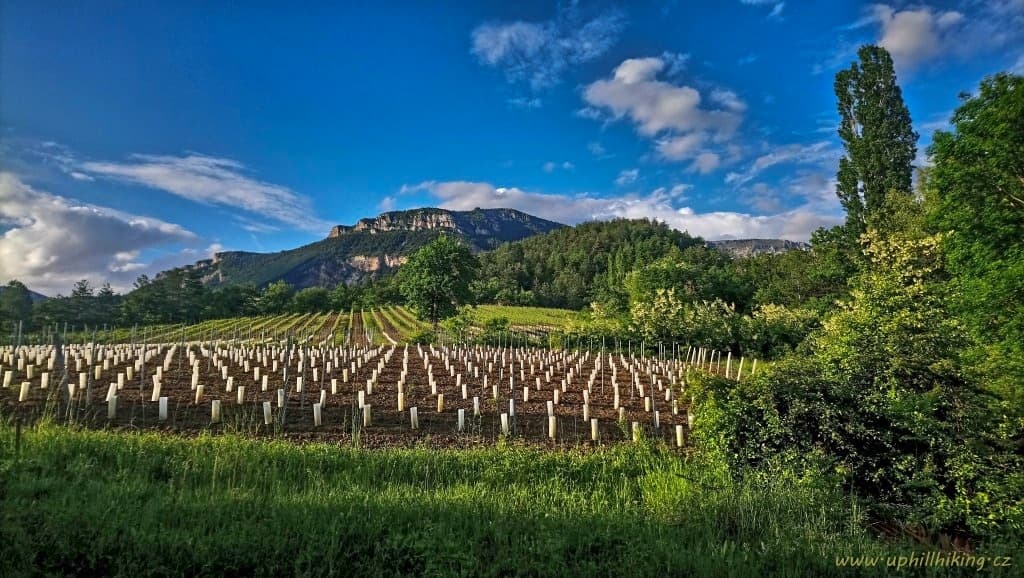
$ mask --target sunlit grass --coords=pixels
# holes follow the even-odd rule
[[[0,426],[0,576],[42,573],[79,574],[270,574],[651,575],[826,575],[835,571],[833,555],[907,551],[907,546],[885,544],[867,534],[849,499],[813,481],[786,474],[735,480],[714,464],[698,462],[666,449],[641,445],[557,453],[511,445],[469,450],[396,449],[371,451],[321,444],[298,445],[221,435],[186,439],[158,435],[86,431],[43,425],[24,431],[18,444],[11,426]]]

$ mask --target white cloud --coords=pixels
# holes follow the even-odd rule
[[[647,218],[659,220],[677,229],[712,240],[736,238],[782,238],[806,242],[814,230],[822,226],[831,226],[842,222],[841,216],[819,212],[811,205],[770,215],[757,216],[744,213],[723,211],[698,213],[689,207],[677,207],[674,203],[683,200],[681,196],[688,186],[678,185],[667,191],[662,187],[646,195],[633,194],[608,198],[601,198],[585,195],[572,196],[531,192],[516,188],[496,187],[490,183],[457,181],[443,182],[429,181],[414,185],[406,185],[402,189],[428,192],[438,200],[441,207],[456,210],[470,210],[476,207],[487,208],[513,208],[554,221],[570,224],[591,220],[604,220],[616,218]]]
[[[953,109],[932,116],[930,120],[917,123],[915,123],[915,130],[921,137],[923,141],[930,141],[932,136],[935,131],[940,130],[948,131],[952,129],[950,121],[954,113]],[[924,147],[919,145],[919,149]]]
[[[831,213],[841,212],[841,205],[836,194],[837,181],[834,175],[811,171],[801,171],[794,176],[785,178],[782,183],[790,194],[803,199],[806,206],[822,212]]]
[[[0,280],[17,278],[34,290],[50,295],[69,291],[73,283],[80,279],[88,279],[96,285],[109,281],[116,290],[126,290],[138,275],[145,272],[152,273],[195,260],[200,257],[192,246],[199,240],[196,235],[179,225],[148,217],[125,213],[114,209],[83,203],[72,199],[35,190],[10,173],[0,173]],[[172,247],[163,257],[147,263],[139,261],[142,250]]]
[[[656,150],[663,158],[671,160],[682,160],[695,157],[699,152],[707,140],[707,134],[699,132],[693,132],[680,136],[673,136],[660,139],[656,142]]]
[[[611,78],[598,80],[585,88],[583,98],[589,106],[578,114],[591,118],[599,116],[601,110],[607,111],[613,120],[627,118],[633,122],[639,134],[655,139],[655,149],[663,159],[678,161],[697,158],[702,154],[708,155],[694,165],[704,170],[713,170],[718,164],[711,155],[719,151],[708,150],[708,145],[725,143],[731,139],[742,120],[746,105],[734,92],[721,88],[710,91],[709,100],[721,108],[709,108],[702,105],[702,96],[697,89],[664,81],[657,78],[666,68],[666,61],[661,57],[626,59],[616,67]]]
[[[784,177],[774,186],[761,182],[756,182],[748,186],[741,185],[734,189],[738,201],[758,212],[771,214],[781,212],[787,204],[796,204],[798,210],[821,215],[837,222],[841,221],[842,209],[835,192],[836,182],[834,176],[819,171],[799,170],[794,175]]]
[[[964,16],[956,11],[937,12],[928,7],[898,11],[886,5],[874,5],[871,10],[871,14],[881,29],[878,44],[890,52],[897,66],[911,68],[940,54],[949,44],[956,26],[964,20]]]
[[[692,185],[688,184],[674,184],[671,188],[661,187],[655,189],[652,193],[653,196],[663,196],[675,201],[680,202],[686,200],[685,192],[692,188]]]
[[[763,213],[771,213],[780,211],[782,208],[782,203],[776,190],[764,183],[758,182],[751,187],[751,193],[744,201],[752,208]]]
[[[601,120],[602,116],[601,111],[597,109],[592,107],[584,107],[584,108],[577,110],[575,114],[581,118],[592,120]]]
[[[534,109],[541,108],[543,104],[541,98],[515,97],[507,100],[509,105],[515,108],[528,109]]]
[[[608,156],[607,151],[603,145],[599,142],[595,141],[590,141],[592,142],[588,142],[587,147],[588,151],[596,157],[601,158],[605,158]]]
[[[76,171],[71,170],[68,174],[73,178],[77,180],[86,181],[93,181],[94,178],[86,174]]]
[[[615,118],[629,117],[637,126],[638,132],[649,137],[667,131],[689,132],[695,130],[707,130],[723,136],[732,135],[742,118],[731,111],[701,109],[701,95],[696,89],[686,86],[678,86],[657,80],[656,76],[664,67],[664,62],[658,57],[624,60],[615,70],[611,79],[599,80],[587,86],[584,92],[584,99],[593,107],[608,109]]]
[[[625,21],[620,11],[610,11],[586,20],[575,5],[560,8],[553,19],[541,22],[523,22],[489,23],[478,26],[471,33],[471,51],[482,64],[502,69],[510,82],[528,82],[533,89],[537,90],[557,84],[565,72],[572,66],[590,61],[602,55],[615,44]]]
[[[772,9],[767,17],[774,19],[780,19],[783,10],[785,6],[785,2],[781,2],[777,0],[739,0],[743,4],[753,6],[762,6],[771,5]]]
[[[1024,52],[1018,58],[1014,64],[1009,70],[1012,74],[1019,75],[1024,75]]]
[[[384,196],[379,202],[377,206],[380,211],[385,212],[392,211],[396,209],[397,203],[397,199],[393,196]]]
[[[278,226],[273,225],[260,221],[253,220],[240,215],[235,215],[234,219],[242,229],[248,232],[256,234],[273,233],[278,232],[282,229]]]
[[[671,78],[677,76],[683,72],[688,65],[691,55],[687,53],[675,53],[668,51],[664,51],[661,56],[661,60],[665,63],[665,75]]]
[[[687,170],[699,172],[701,174],[706,174],[715,170],[721,164],[721,158],[717,153],[705,152],[698,155]]]
[[[624,186],[635,183],[637,181],[639,174],[639,170],[634,168],[635,169],[626,169],[621,171],[615,181],[615,185]]]
[[[741,173],[733,172],[726,175],[725,182],[729,184],[742,185],[754,179],[763,171],[773,166],[782,164],[813,165],[830,167],[836,164],[841,153],[829,141],[820,141],[809,144],[793,144],[778,146],[773,145],[770,151],[756,158],[747,170]]]
[[[567,170],[571,170],[575,169],[575,165],[569,161],[565,161],[560,163],[552,161],[547,161],[542,167],[543,171],[547,173],[552,173],[558,169]]]
[[[713,89],[710,95],[711,100],[727,109],[738,112],[742,112],[746,110],[746,105],[738,96],[735,92],[725,89]]]
[[[257,180],[246,175],[244,165],[233,160],[193,154],[187,156],[133,155],[126,162],[82,162],[77,165],[78,170],[97,177],[103,177],[160,190],[200,203],[244,210],[258,217],[270,219],[308,231],[323,232],[330,226],[315,216],[311,200],[284,186]]]
[[[866,9],[863,17],[848,28],[854,29],[870,26],[878,28],[875,42],[889,51],[898,70],[906,72],[925,63],[947,55],[968,56],[982,52],[1000,50],[1011,56],[1020,55],[1024,34],[1024,0],[989,0],[984,2],[964,3],[962,7],[964,11],[942,10],[925,5],[918,5],[903,9],[885,4],[875,4]]]

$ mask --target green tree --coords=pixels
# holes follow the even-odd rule
[[[929,219],[932,226],[944,233],[946,265],[951,274],[950,291],[952,308],[968,329],[972,342],[961,351],[966,375],[986,393],[987,405],[979,432],[989,431],[987,443],[975,445],[985,458],[980,464],[971,464],[970,471],[993,504],[1000,504],[1024,526],[1024,339],[1024,77],[1000,73],[984,80],[975,96],[962,96],[963,101],[952,117],[953,132],[936,132],[929,153],[934,165],[925,177],[923,189],[930,202]]]
[[[917,134],[913,131],[909,112],[903,100],[889,53],[879,46],[865,45],[858,50],[858,62],[852,63],[850,68],[837,73],[834,85],[840,119],[838,132],[847,153],[840,159],[837,177],[837,194],[847,214],[847,232],[852,242],[874,224],[873,220],[881,211],[889,194],[911,195],[912,189],[913,161],[915,157]]]
[[[470,288],[476,276],[479,263],[467,246],[446,235],[441,235],[412,255],[398,273],[400,291],[409,305],[419,318],[431,322],[436,328],[438,321],[455,315],[459,306],[471,302],[473,294]]]
[[[88,280],[83,279],[76,282],[73,287],[69,300],[69,306],[70,321],[81,329],[84,325],[95,325],[95,321],[92,308],[95,292],[93,287]]]
[[[673,247],[662,257],[652,263],[643,265],[627,274],[621,284],[628,296],[630,306],[651,300],[659,289],[676,289],[676,297],[687,302],[694,302],[718,299],[737,306],[741,311],[746,310],[754,291],[738,274],[736,263],[728,254],[722,251],[694,245],[683,250]]]
[[[976,97],[966,97],[952,117],[954,133],[938,131],[929,150],[934,166],[928,173],[924,190],[934,201],[929,215],[931,224],[937,229],[950,232],[945,244],[948,266],[953,275],[955,302],[961,317],[970,327],[978,347],[973,352],[986,381],[998,382],[1012,407],[1020,408],[1024,402],[1024,388],[1020,376],[1024,375],[1024,77],[1000,74],[983,81]]]
[[[16,324],[20,321],[27,325],[32,322],[33,307],[30,292],[24,284],[16,280],[10,280],[0,293],[0,322],[8,321]]]
[[[301,290],[296,293],[292,299],[291,310],[295,313],[319,313],[329,311],[331,307],[330,293],[327,289],[319,287],[309,287]]]
[[[104,283],[96,294],[93,301],[94,305],[94,318],[97,322],[102,324],[113,325],[117,315],[120,296],[115,293],[109,283]]]
[[[258,308],[262,314],[280,314],[285,312],[290,308],[294,294],[294,288],[282,279],[266,286],[258,299]]]
[[[346,312],[350,310],[356,297],[358,292],[350,288],[343,283],[339,283],[335,288],[331,290],[329,295],[330,305],[333,310]]]

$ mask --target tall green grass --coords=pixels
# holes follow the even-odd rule
[[[692,461],[666,449],[639,445],[584,452],[549,452],[512,445],[483,449],[442,451],[425,448],[366,451],[351,447],[252,440],[224,435],[186,439],[150,433],[134,434],[79,430],[45,424],[23,431],[17,442],[13,427],[0,425],[0,575],[233,575],[690,576],[836,576],[835,555],[908,553],[910,545],[883,543],[867,533],[851,501],[813,479],[784,474],[736,480],[715,464]],[[878,568],[862,575],[880,575]]]

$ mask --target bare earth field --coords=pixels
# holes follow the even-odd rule
[[[0,414],[29,423],[45,415],[91,427],[121,430],[153,430],[188,436],[207,431],[229,431],[256,437],[277,437],[297,441],[354,442],[365,447],[465,447],[495,444],[503,435],[500,414],[509,414],[507,436],[537,446],[556,448],[612,444],[632,440],[635,427],[640,435],[677,445],[677,424],[687,433],[687,404],[677,397],[689,366],[680,360],[634,359],[619,355],[539,349],[476,347],[467,349],[406,346],[296,347],[218,343],[179,345],[66,346],[69,370],[66,387],[59,386],[64,372],[51,347],[38,347],[4,352],[2,370],[8,386],[0,388]],[[167,419],[159,419],[159,402],[154,400],[154,376],[159,370],[159,397],[166,397]],[[365,425],[359,395],[370,408],[370,421]],[[107,398],[112,386],[117,397],[112,415]],[[319,426],[315,424],[314,407],[323,397]],[[418,428],[411,427],[410,408],[417,408]],[[550,436],[549,404],[556,423],[554,437]],[[220,420],[212,419],[214,401],[220,402]],[[598,442],[593,442],[591,419],[597,419]],[[265,422],[264,403],[270,403],[270,424]],[[458,411],[464,409],[464,426],[459,432]],[[402,411],[398,406],[399,382],[404,396]],[[589,397],[588,419],[584,419],[585,394]],[[614,405],[616,388],[622,412]],[[474,413],[474,398],[478,398],[479,414]],[[285,404],[279,407],[278,396],[284,394]],[[443,397],[443,409],[438,412],[438,399]],[[19,401],[26,382],[27,394]]]

